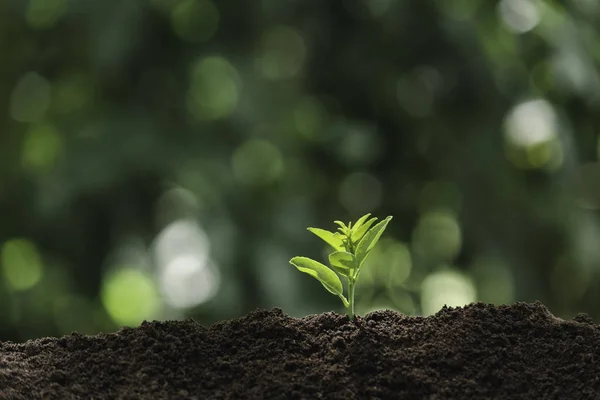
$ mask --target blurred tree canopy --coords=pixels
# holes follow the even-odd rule
[[[541,300],[555,313],[568,318],[583,310],[600,319],[600,222],[599,112],[600,104],[600,3],[595,0],[375,0],[329,1],[137,0],[125,1],[7,0],[0,2],[0,224],[0,339],[18,340],[77,331],[87,333],[111,330],[146,320],[195,316],[203,323],[238,316],[257,307],[279,307],[296,316],[339,308],[338,299],[322,290],[318,282],[297,272],[287,261],[296,254],[324,260],[325,248],[305,227],[333,228],[333,219],[353,220],[367,212],[395,217],[358,283],[357,312],[385,307],[411,314],[434,314],[443,304],[462,305],[475,300],[496,303]]]

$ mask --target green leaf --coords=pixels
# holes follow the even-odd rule
[[[340,296],[343,294],[343,287],[340,278],[330,269],[326,266],[318,262],[306,257],[294,257],[289,262],[299,270],[310,275],[319,281],[327,290],[333,294]]]
[[[386,219],[381,221],[374,226],[363,236],[358,245],[356,251],[356,257],[359,269],[361,267],[370,251],[371,251],[378,241],[392,218],[392,216],[388,216]]]
[[[349,277],[353,275],[357,267],[356,258],[353,254],[343,251],[337,251],[330,254],[329,257],[329,261],[333,269],[340,274]]]
[[[328,231],[323,229],[317,228],[313,228],[309,227],[308,230],[318,236],[336,250],[338,251],[344,249],[344,245],[342,240],[339,236],[339,234]]]
[[[367,213],[356,221],[356,222],[353,229],[354,231],[358,230],[371,214],[372,213]]]
[[[359,242],[372,225],[378,218],[374,217],[369,220],[363,223],[358,229],[353,232],[351,238],[354,243]],[[369,215],[371,214],[366,214]]]
[[[338,229],[342,234],[347,235],[350,230],[342,221],[337,220],[333,222],[338,225],[339,225],[339,227]]]
[[[335,220],[334,223],[338,225],[343,229],[347,229],[347,227],[344,222],[337,220]]]

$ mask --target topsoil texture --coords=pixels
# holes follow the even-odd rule
[[[432,317],[409,317],[393,311],[376,311],[350,322],[346,316],[330,313],[297,319],[284,315],[281,310],[258,310],[238,319],[216,323],[208,329],[191,320],[144,323],[138,328],[124,328],[116,333],[87,336],[76,334],[59,338],[44,338],[20,344],[0,341],[0,399],[345,399],[600,399],[600,328],[583,314],[568,322],[553,316],[541,303],[495,306],[478,303],[461,308],[445,308]]]

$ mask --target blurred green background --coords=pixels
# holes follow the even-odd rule
[[[443,304],[462,305],[475,301],[502,303],[541,300],[557,315],[569,318],[582,311],[600,319],[600,145],[600,3],[596,0],[372,0],[350,1],[296,0],[131,0],[125,1],[1,0],[0,13],[0,340],[19,340],[71,332],[92,333],[137,325],[143,320],[193,317],[206,324],[243,315],[253,309],[279,307],[292,317],[332,310],[343,312],[340,300],[287,262],[298,254],[324,260],[327,248],[306,226],[334,229],[333,219],[354,220],[365,213],[395,217],[370,259],[357,288],[357,312],[389,307],[415,316],[435,313]]]

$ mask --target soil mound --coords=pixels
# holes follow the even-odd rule
[[[137,328],[124,328],[115,333],[86,336],[75,333],[61,338],[44,338],[20,344],[0,341],[0,398],[8,400],[61,399],[388,399],[600,399],[600,328],[583,314],[568,322],[553,316],[541,303],[498,306],[477,303],[461,308],[444,308],[432,317],[411,317],[392,311],[376,311],[350,321],[343,315],[328,313],[299,318],[286,317],[280,309],[254,311],[240,318],[204,327],[192,320],[143,323]]]

